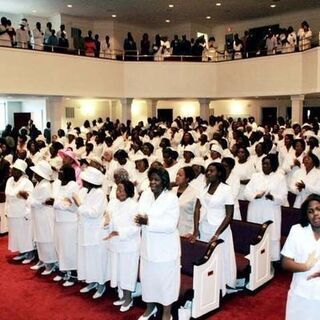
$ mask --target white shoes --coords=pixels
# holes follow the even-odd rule
[[[53,281],[58,282],[62,280],[64,278],[62,276],[58,275],[54,277],[53,280]]]
[[[56,270],[56,266],[54,265],[49,269],[44,270],[41,274],[42,275],[46,276],[51,274],[52,273]]]
[[[45,266],[46,265],[42,262],[40,260],[37,264],[29,268],[32,270],[35,270],[36,271]]]
[[[22,262],[22,264],[30,264],[35,258],[33,255],[32,257],[24,259]]]
[[[96,288],[98,285],[97,283],[90,283],[90,284],[80,290],[80,293],[87,293],[92,290]]]
[[[156,306],[155,306],[151,313],[147,316],[143,316],[143,315],[138,318],[138,320],[147,320],[152,317],[155,317],[157,313],[158,310]]]
[[[131,297],[134,298],[142,296],[142,290],[141,283],[139,282],[137,282],[136,287],[134,292],[132,292]]]
[[[115,306],[120,306],[124,304],[125,300],[116,300],[118,301],[114,301],[113,304]]]
[[[92,298],[94,299],[98,299],[98,298],[102,297],[102,296],[106,290],[106,289],[105,285],[97,285],[97,290],[95,294],[94,294]]]
[[[63,285],[65,287],[70,287],[74,285],[76,283],[72,281],[68,281],[68,280],[64,282]]]
[[[24,254],[20,254],[12,258],[13,261],[20,261],[26,259],[27,255],[25,252]]]
[[[121,305],[120,310],[120,312],[127,312],[133,305],[133,299],[127,306]]]

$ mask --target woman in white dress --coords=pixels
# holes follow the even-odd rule
[[[220,238],[224,240],[222,249],[223,255],[221,270],[223,270],[220,281],[220,286],[223,296],[225,295],[227,286],[233,288],[236,286],[236,275],[237,271],[236,266],[235,253],[233,243],[233,239],[230,224],[232,220],[234,208],[234,202],[231,187],[225,184],[226,172],[222,164],[218,163],[211,163],[206,170],[206,176],[208,185],[204,191],[200,196],[196,204],[194,220],[194,230],[193,237],[189,239],[193,241],[198,238],[203,241],[210,242],[216,241]]]
[[[94,299],[100,298],[105,291],[105,283],[109,280],[109,276],[107,268],[108,259],[107,254],[107,246],[103,239],[104,235],[103,224],[103,216],[106,208],[107,202],[105,195],[101,188],[104,176],[100,171],[92,167],[88,167],[82,172],[80,176],[82,180],[83,186],[78,195],[73,194],[73,200],[78,209],[79,218],[78,233],[78,280],[85,281],[88,285],[80,290],[81,293],[86,293],[96,288],[96,292],[93,296]]]
[[[248,215],[247,220],[250,222],[259,223],[261,224],[269,220],[273,221],[271,228],[272,251],[271,256],[272,261],[276,261],[280,260],[280,249],[281,227],[281,206],[286,203],[287,195],[287,188],[285,178],[281,173],[277,172],[278,166],[278,159],[276,155],[269,154],[263,158],[262,165],[262,172],[253,174],[251,180],[247,185],[244,192],[245,198],[250,202],[248,208]]]
[[[190,182],[190,184],[194,189],[198,191],[198,193],[202,192],[204,189],[206,185],[205,170],[205,163],[204,159],[200,157],[197,157],[193,159],[192,164],[192,170],[193,168],[195,174],[195,178]]]
[[[299,41],[299,51],[303,51],[311,48],[312,34],[312,32],[307,21],[303,21],[301,24],[301,28],[299,29],[297,34]]]
[[[310,194],[314,193],[316,194],[320,194],[320,179],[319,160],[314,154],[309,152],[304,156],[303,161],[304,166],[296,171],[293,175],[291,180],[290,191],[295,194],[296,194],[296,198],[294,204],[294,208],[300,208],[302,204]]]
[[[13,252],[19,252],[19,255],[18,255],[12,259],[16,261],[22,261],[23,264],[30,263],[34,258],[34,248],[32,228],[32,223],[30,215],[30,207],[28,207],[27,202],[28,195],[32,193],[33,185],[25,174],[27,167],[27,163],[17,158],[12,168],[12,176],[8,179],[5,190],[6,200],[5,206],[8,219],[9,238],[8,241],[8,249]]]
[[[109,241],[110,259],[111,287],[118,287],[118,289],[123,291],[123,297],[112,304],[120,307],[120,312],[126,312],[133,306],[132,294],[135,290],[138,274],[140,239],[140,228],[134,222],[134,218],[138,211],[138,203],[133,199],[134,195],[134,186],[132,182],[126,180],[119,183],[117,187],[116,199],[112,199],[108,205],[107,211],[110,217],[109,230],[109,235],[104,239]]]
[[[247,185],[250,180],[253,173],[255,173],[255,169],[253,164],[249,156],[249,152],[248,152],[247,148],[241,147],[239,147],[237,151],[237,155],[236,162],[234,169],[233,169],[235,174],[239,177],[240,181],[240,189],[238,199],[241,200],[245,200],[244,193],[245,186]]]
[[[294,225],[291,229],[285,244],[281,252],[283,257],[282,264],[283,268],[289,271],[293,272],[293,276],[287,299],[286,314],[286,320],[300,320],[302,319],[315,320],[319,318],[320,295],[320,207],[320,195],[311,194],[301,207],[302,217],[300,224]]]
[[[136,154],[134,161],[135,159],[136,173],[136,178],[137,182],[136,186],[138,194],[139,195],[149,187],[148,171],[149,165],[148,157],[145,155],[140,151]]]
[[[163,150],[163,167],[168,171],[170,179],[170,182],[172,186],[175,184],[176,175],[180,167],[180,163],[178,162],[177,161],[178,156],[178,152],[177,152],[171,148],[167,148]]]
[[[73,285],[76,279],[77,261],[77,254],[78,218],[77,209],[72,198],[74,193],[78,192],[79,188],[76,182],[75,171],[71,166],[63,165],[59,172],[59,179],[53,182],[52,189],[53,189],[52,198],[46,202],[49,205],[53,205],[55,221],[55,243],[58,259],[59,269],[62,275],[57,275],[54,279],[54,281],[59,281],[63,280],[67,281],[62,286],[68,287]]]
[[[54,242],[54,219],[53,208],[47,205],[46,201],[51,198],[52,192],[51,180],[52,172],[50,165],[46,161],[42,160],[34,166],[30,168],[34,173],[34,178],[37,182],[32,193],[28,199],[28,202],[31,207],[31,214],[33,222],[34,232],[34,239],[37,249],[40,262],[36,266],[30,267],[34,270],[37,270],[43,266],[46,268],[42,273],[42,275],[49,275],[56,269],[57,257]]]
[[[162,320],[167,320],[171,319],[171,304],[178,300],[180,285],[180,257],[181,253],[179,232],[177,228],[179,217],[179,204],[177,196],[170,191],[170,180],[168,172],[162,167],[149,169],[148,175],[150,182],[150,189],[147,189],[140,197],[138,210],[139,214],[135,218],[135,222],[142,227],[142,235],[140,259],[140,277],[142,289],[142,300],[147,303],[147,309],[138,320],[146,320],[157,313],[156,303],[163,305],[163,311]]]
[[[235,161],[234,159],[229,157],[224,157],[221,162],[224,167],[226,171],[226,184],[227,184],[231,187],[232,193],[234,200],[234,212],[233,219],[238,220],[242,220],[238,198],[240,190],[240,180],[238,176],[236,175],[234,171]]]
[[[180,213],[178,227],[179,232],[180,236],[185,236],[189,234],[193,235],[193,230],[194,224],[193,219],[194,215],[194,211],[198,193],[198,191],[193,188],[190,183],[194,178],[195,174],[192,168],[187,166],[179,169],[177,173],[176,180],[176,185],[178,185],[171,190],[178,196],[179,200]]]

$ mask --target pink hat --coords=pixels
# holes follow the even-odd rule
[[[78,166],[80,166],[80,162],[79,164],[76,154],[73,151],[69,150],[60,150],[59,149],[58,154],[62,159],[66,157],[68,157],[72,159],[76,164]]]

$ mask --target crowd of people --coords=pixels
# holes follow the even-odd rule
[[[188,40],[186,35],[182,35],[181,39],[176,34],[171,42],[167,36],[156,35],[153,44],[151,41],[148,34],[144,33],[140,42],[139,48],[131,32],[128,32],[123,45],[123,55],[120,55],[111,47],[110,38],[107,34],[101,42],[98,34],[93,35],[91,29],[84,38],[80,29],[77,29],[78,32],[72,36],[73,40],[73,48],[71,49],[66,29],[63,23],[57,32],[52,27],[52,23],[48,22],[44,31],[42,29],[41,23],[37,22],[35,27],[32,31],[29,25],[27,19],[22,19],[19,28],[15,29],[9,19],[2,17],[0,27],[0,46],[7,46],[59,52],[64,53],[72,53],[89,56],[116,59],[117,55],[128,60],[137,60],[138,58],[151,57],[156,61],[162,61],[166,58],[171,57],[198,57],[202,61],[217,61],[247,58],[263,55],[270,55],[278,53],[291,53],[297,50],[303,51],[311,48],[312,42],[312,32],[307,21],[303,21],[298,31],[296,33],[292,26],[285,28],[275,30],[269,29],[260,39],[251,31],[246,31],[241,39],[238,34],[233,35],[233,40],[227,40],[224,48],[219,49],[214,36],[210,36],[207,40],[203,34],[196,39],[192,38]]]
[[[238,200],[249,200],[247,221],[258,223],[273,220],[271,238],[272,244],[270,253],[273,261],[280,261],[281,206],[288,206],[288,191],[296,195],[294,208],[302,207],[303,221],[292,229],[282,253],[284,268],[295,272],[287,303],[287,319],[301,319],[306,305],[311,319],[316,319],[319,303],[320,239],[320,149],[319,145],[320,135],[318,120],[303,124],[285,122],[281,117],[276,125],[259,126],[253,117],[238,119],[211,116],[209,120],[177,117],[173,122],[160,122],[155,118],[149,118],[147,124],[140,122],[133,128],[129,119],[125,125],[119,121],[104,120],[85,121],[81,127],[72,127],[71,123],[56,133],[51,133],[50,122],[42,135],[31,120],[28,126],[18,129],[7,126],[0,141],[0,191],[6,194],[6,211],[9,227],[9,250],[18,253],[13,259],[26,264],[37,261],[30,269],[37,270],[44,268],[41,274],[45,276],[57,271],[54,281],[64,281],[63,286],[72,286],[78,280],[86,284],[81,290],[82,294],[95,290],[93,298],[100,298],[106,290],[106,282],[110,281],[110,286],[118,289],[119,299],[113,303],[126,313],[133,305],[133,299],[141,287],[142,299],[147,305],[147,309],[139,319],[144,320],[157,313],[159,304],[163,306],[162,320],[171,319],[171,304],[178,300],[180,284],[180,236],[188,238],[192,242],[200,240],[210,243],[223,238],[223,274],[220,288],[224,296],[228,289],[236,287],[236,263],[230,221],[241,218]]]

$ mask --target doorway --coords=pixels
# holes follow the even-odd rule
[[[320,118],[320,107],[304,107],[303,110],[303,123],[307,122],[311,122],[315,120],[316,118],[317,122]]]
[[[267,125],[272,126],[276,124],[277,122],[277,108],[275,107],[263,107],[262,110],[262,125]]]
[[[21,112],[17,113],[14,113],[14,127],[18,129],[19,130],[20,128],[28,125],[28,122],[31,118],[31,113]]]
[[[172,122],[173,118],[173,110],[171,109],[158,109],[157,112],[157,117],[159,121],[164,122],[168,122],[166,121]]]

